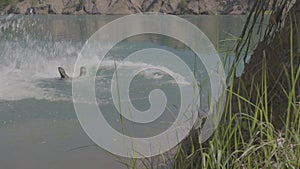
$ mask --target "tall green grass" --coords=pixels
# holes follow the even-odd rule
[[[268,78],[269,74],[266,59],[268,57],[264,51],[261,66],[260,84],[251,83],[251,91],[255,91],[255,97],[254,101],[247,98],[247,90],[243,81],[235,82],[238,79],[228,78],[231,85],[228,87],[227,92],[225,108],[222,119],[214,133],[208,141],[200,143],[198,139],[202,129],[196,129],[175,149],[169,154],[163,154],[159,157],[154,158],[134,159],[135,158],[120,161],[129,168],[138,168],[155,169],[159,168],[182,169],[216,169],[265,168],[300,168],[300,96],[296,92],[300,77],[300,67],[294,63],[294,38],[298,38],[296,46],[300,49],[300,37],[298,33],[294,37],[293,25],[291,21],[290,40],[290,67],[283,70],[288,81],[289,86],[281,85],[281,89],[285,94],[285,100],[287,100],[287,110],[281,113],[286,113],[283,117],[283,124],[281,128],[276,128],[272,121],[272,105],[270,96],[268,95],[270,88],[273,84],[268,84]],[[234,76],[236,70],[232,70],[230,76]],[[195,71],[198,65],[194,65]],[[232,66],[236,68],[236,63]],[[250,82],[254,79],[248,79]]]
[[[247,92],[243,81],[236,83],[234,78],[230,79],[232,84],[227,90],[227,98],[222,120],[211,138],[204,143],[199,143],[198,138],[201,132],[200,129],[193,131],[187,139],[177,147],[177,151],[173,155],[174,157],[172,165],[164,165],[163,160],[155,166],[144,163],[145,161],[141,162],[143,167],[136,162],[133,158],[131,162],[127,163],[128,168],[161,168],[163,164],[163,168],[182,169],[200,169],[205,168],[217,169],[264,168],[300,168],[300,107],[299,103],[300,97],[296,92],[297,85],[299,84],[300,69],[299,65],[294,64],[293,41],[295,37],[292,30],[293,26],[291,22],[290,39],[290,67],[284,70],[289,86],[282,86],[282,90],[285,94],[285,98],[288,102],[284,117],[282,128],[276,128],[272,121],[272,108],[268,88],[274,84],[268,84],[268,68],[266,62],[266,57],[270,57],[263,53],[261,68],[262,67],[260,84],[252,85],[251,90],[255,91],[256,98],[252,101],[241,94]],[[298,44],[298,49],[300,49],[300,36],[296,36]],[[232,77],[235,71],[232,71]]]
[[[265,59],[263,58],[261,86],[252,86],[256,91],[257,97],[255,102],[251,102],[248,98],[243,97],[237,93],[233,91],[233,86],[229,87],[224,115],[222,120],[214,134],[207,142],[200,144],[195,137],[199,136],[201,130],[197,130],[187,138],[188,141],[178,146],[178,150],[174,156],[174,164],[164,168],[183,169],[195,169],[210,168],[214,169],[231,168],[300,168],[300,109],[297,105],[295,91],[294,87],[299,79],[300,68],[295,72],[289,70],[285,70],[288,74],[292,88],[288,91],[285,91],[288,102],[288,108],[284,125],[281,129],[276,129],[272,123],[272,116],[270,113],[271,109],[268,96],[267,72]],[[159,168],[163,164],[161,161],[154,167],[147,164],[142,165],[142,168]],[[138,168],[136,160],[132,161],[128,168]],[[233,105],[238,105],[238,112],[233,113]],[[233,97],[237,97],[237,104],[233,102]],[[240,91],[244,90],[242,84],[239,88]]]
[[[180,145],[177,153],[175,157],[175,163],[173,168],[178,169],[187,169],[210,168],[214,169],[225,168],[300,168],[300,107],[297,101],[296,87],[299,83],[300,69],[299,65],[295,65],[293,60],[294,56],[293,49],[294,35],[292,30],[293,26],[291,21],[290,40],[290,68],[284,70],[286,76],[288,80],[288,87],[282,85],[282,90],[285,94],[288,102],[283,126],[282,128],[275,128],[272,122],[272,108],[270,103],[270,99],[268,95],[269,86],[274,84],[268,84],[267,78],[268,74],[266,61],[266,57],[272,57],[264,54],[261,67],[261,84],[250,87],[255,90],[256,98],[254,102],[239,93],[247,92],[242,81],[239,83],[234,83],[234,78],[230,83],[238,86],[231,85],[227,91],[227,100],[225,110],[222,121],[212,137],[206,142],[202,144],[194,140],[195,135],[188,139],[189,141],[182,144],[188,144],[191,146]],[[237,111],[235,110],[233,106],[237,106]],[[300,49],[300,42],[297,47]],[[195,132],[200,134],[200,130]],[[237,88],[237,90],[232,89]]]
[[[281,129],[276,129],[272,123],[272,116],[270,113],[270,105],[268,101],[268,90],[266,65],[264,60],[262,66],[263,67],[261,86],[253,86],[257,93],[257,97],[254,103],[238,94],[234,92],[232,85],[228,90],[227,100],[223,119],[222,120],[214,134],[207,142],[200,144],[197,138],[200,134],[201,130],[197,130],[187,138],[188,141],[179,145],[177,151],[174,155],[174,164],[164,168],[181,169],[196,169],[209,168],[213,169],[234,168],[238,169],[243,168],[300,168],[300,108],[296,104],[295,89],[293,88],[289,91],[285,91],[288,99],[288,108],[284,125]],[[127,164],[128,168],[143,168],[152,169],[161,168],[165,161],[158,162],[153,167],[151,161],[147,163],[143,162],[139,165],[135,159],[132,159],[131,163]],[[293,87],[299,78],[300,68],[296,72],[288,74]],[[238,112],[233,113],[233,98],[234,96],[237,97]],[[243,90],[242,85],[238,90]]]

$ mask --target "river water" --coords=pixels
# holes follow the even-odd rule
[[[71,76],[79,52],[88,38],[101,27],[122,16],[24,16],[10,15],[0,17],[0,140],[0,168],[20,168],[24,169],[41,168],[62,168],[67,169],[84,168],[113,169],[126,167],[119,162],[119,158],[94,145],[82,129],[77,119],[72,100],[72,80],[61,80],[57,71],[58,66],[64,67],[67,73]],[[111,79],[115,68],[115,63],[130,67],[144,67],[143,63],[122,62],[126,56],[135,51],[149,47],[167,50],[179,56],[192,70],[195,66],[195,60],[194,53],[187,47],[178,41],[162,35],[145,34],[129,38],[116,45],[101,64],[97,73],[96,88],[100,89],[96,94],[97,102],[105,117],[112,127],[118,131],[125,130],[127,135],[140,138],[155,135],[167,129],[173,121],[171,117],[178,112],[178,105],[180,105],[178,86],[168,73],[157,70],[146,70],[135,77],[131,87],[130,98],[134,106],[141,111],[147,110],[150,105],[148,98],[149,92],[158,88],[164,90],[168,100],[167,105],[169,109],[165,111],[166,115],[159,118],[157,123],[153,123],[149,126],[142,124],[132,124],[127,121],[121,126],[118,111],[114,106],[110,92]],[[203,31],[215,46],[223,60],[226,71],[232,58],[235,40],[242,30],[246,17],[242,16],[180,16],[195,25]],[[204,84],[207,74],[197,60],[198,83]],[[201,108],[206,109],[207,100],[206,85],[202,85],[204,89],[201,93],[203,97]],[[240,74],[243,68],[242,62],[239,66]],[[185,78],[182,77],[180,83],[185,84]]]

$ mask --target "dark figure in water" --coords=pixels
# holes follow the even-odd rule
[[[68,79],[69,77],[66,73],[64,69],[62,67],[58,67],[58,70],[62,79]]]
[[[83,65],[80,69],[80,75],[78,76],[82,77],[80,76],[85,76],[87,71],[86,70],[86,69]]]
[[[66,79],[70,78],[66,73],[64,69],[62,67],[58,67],[58,70],[62,79]],[[78,76],[82,77],[80,76],[85,76],[86,74],[86,69],[83,65],[80,69],[80,75]]]

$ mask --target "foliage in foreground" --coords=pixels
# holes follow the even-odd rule
[[[267,63],[267,57],[272,58],[272,56],[267,56],[265,52],[262,53],[259,69],[258,76],[248,76],[254,79],[248,79],[251,83],[251,86],[245,87],[245,82],[241,80],[233,80],[228,91],[226,107],[222,121],[213,135],[210,140],[203,144],[199,143],[197,138],[199,134],[192,134],[188,142],[184,143],[179,149],[176,155],[174,168],[179,169],[192,168],[196,169],[201,168],[294,168],[300,168],[300,107],[299,102],[300,98],[299,87],[300,82],[299,78],[300,74],[299,60],[300,54],[300,39],[299,32],[296,32],[299,19],[291,19],[297,17],[291,17],[288,27],[289,40],[288,55],[283,56],[288,62],[282,63],[283,67],[282,69],[284,84],[278,81],[280,88],[278,93],[284,93],[281,99],[287,101],[283,109],[274,110],[274,105],[279,103],[273,101],[274,96],[272,92],[274,85],[269,83],[269,78],[273,76],[272,72],[268,66],[271,62]],[[279,120],[279,124],[273,123]],[[279,113],[281,114],[274,114],[274,112]]]
[[[300,168],[300,108],[296,100],[295,91],[285,91],[289,100],[287,114],[284,115],[285,119],[282,123],[282,128],[277,129],[273,126],[267,94],[266,73],[264,70],[263,78],[261,82],[261,88],[256,88],[257,94],[257,98],[255,103],[250,102],[247,98],[241,97],[238,93],[234,93],[231,87],[228,91],[226,110],[222,121],[214,134],[206,144],[200,144],[195,142],[195,138],[190,138],[190,149],[180,148],[176,156],[176,162],[174,168],[180,169],[191,168],[272,168]],[[238,97],[237,103],[238,107],[238,113],[232,113],[232,105],[237,105],[231,102],[234,95]],[[300,68],[293,75],[294,82],[299,81]],[[240,106],[246,104],[248,105],[250,109]],[[252,112],[248,112],[247,110],[252,110]]]
[[[273,119],[271,107],[269,102],[266,66],[265,61],[263,61],[262,68],[261,82],[260,86],[252,86],[256,91],[256,102],[252,102],[247,98],[241,96],[233,90],[234,86],[230,87],[227,92],[227,100],[224,115],[218,127],[211,138],[203,144],[199,144],[198,137],[201,131],[195,131],[179,146],[174,158],[174,163],[170,165],[160,161],[151,165],[143,163],[143,168],[152,169],[162,168],[165,169],[198,169],[207,168],[211,169],[244,168],[300,168],[300,113],[299,96],[297,96],[294,87],[289,88],[291,90],[282,89],[286,94],[286,98],[288,101],[288,110],[282,116],[281,127],[274,128]],[[300,67],[298,67],[297,72],[290,70],[286,70],[289,77],[291,86],[293,86],[299,83]],[[127,164],[129,168],[141,168],[136,160],[132,160],[130,165]],[[238,112],[233,113],[233,106],[237,106]],[[242,92],[243,88],[239,86],[237,90]],[[162,159],[168,161],[169,159],[162,155]],[[237,100],[233,99],[236,96]]]
[[[290,66],[290,69],[283,70],[289,80],[289,88],[282,87],[282,91],[286,94],[286,100],[288,100],[287,110],[280,115],[281,119],[281,123],[275,127],[273,114],[269,96],[267,78],[268,77],[266,59],[262,60],[261,83],[252,87],[255,91],[256,101],[253,102],[239,94],[247,91],[243,86],[243,82],[235,83],[233,78],[231,87],[227,91],[227,100],[225,110],[223,117],[212,137],[204,143],[200,144],[198,138],[201,130],[193,132],[178,148],[174,158],[173,164],[167,164],[163,162],[152,162],[139,164],[139,162],[133,159],[130,164],[125,164],[130,168],[141,168],[154,169],[160,168],[167,169],[198,169],[207,168],[211,169],[230,168],[286,168],[300,168],[300,104],[299,102],[300,96],[296,94],[296,87],[299,83],[300,69],[299,65]],[[163,155],[161,159],[168,163],[170,159]],[[291,58],[291,65],[295,64]],[[289,56],[293,59],[293,53]],[[294,34],[291,34],[291,40]]]

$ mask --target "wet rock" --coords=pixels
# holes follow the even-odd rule
[[[242,15],[246,14],[246,9],[244,9],[244,7],[240,5],[236,5],[238,6],[234,6],[232,12],[229,14],[234,15]]]
[[[62,14],[62,12],[65,7],[65,5],[64,5],[66,0],[44,0],[44,2],[42,3],[46,4],[50,4],[52,9],[49,10],[50,14]],[[51,12],[52,10],[53,12],[53,13]]]
[[[180,13],[178,14],[189,15],[196,15],[201,13],[202,12],[200,8],[200,4],[199,6],[200,2],[198,1],[186,1],[186,3],[182,3],[182,1],[177,5],[179,5]]]
[[[21,9],[20,8],[16,8],[13,13],[16,14],[21,14]]]
[[[53,5],[49,5],[48,8],[48,14],[59,14],[59,13]]]
[[[88,14],[93,14],[93,15],[97,14],[101,14],[100,10],[99,10],[95,1],[87,0],[86,0],[83,6],[83,10]]]
[[[96,0],[95,5],[96,3],[97,10],[98,8],[99,13],[104,14],[106,14],[106,10],[107,11],[109,6],[111,2],[111,0]]]
[[[59,13],[52,4],[42,4],[40,1],[39,5],[27,8],[25,13],[24,13],[25,15],[38,14],[59,14]],[[23,7],[18,6],[14,11],[13,13],[18,14],[18,13],[22,13],[22,9]],[[18,10],[20,11],[15,11]]]
[[[36,13],[36,11],[34,7],[31,7],[27,9],[25,13],[25,15],[37,14]]]
[[[130,0],[114,0],[116,1],[111,1],[111,2],[108,7],[106,11],[106,14],[118,15],[125,14],[125,15],[128,14],[137,13],[141,12],[139,8],[133,4]]]
[[[87,13],[82,9],[83,10],[75,11],[74,15],[86,15]]]
[[[153,0],[145,0],[141,6],[142,12],[156,12],[160,10],[161,8],[161,1]]]
[[[49,14],[49,11],[50,5],[41,5],[33,8],[35,13],[38,14]]]
[[[83,6],[83,10],[87,13],[90,14],[92,13],[92,9],[95,4],[94,2],[93,4],[91,0],[87,0],[87,2],[86,0]]]
[[[187,5],[187,11],[190,11],[186,14],[199,14],[200,12],[199,5],[199,1],[190,1]]]
[[[246,14],[249,8],[248,5],[248,4],[252,5],[249,3],[241,4],[240,1],[236,0],[229,0],[231,1],[221,3],[222,7],[223,5],[223,10],[220,11],[220,14],[223,15],[237,15]]]
[[[92,13],[93,15],[97,14],[101,14],[101,13],[98,8],[97,5],[94,4],[92,9]]]
[[[155,12],[166,13],[173,14],[177,7],[177,0],[173,0],[173,3],[170,2],[172,1],[162,0],[161,1],[155,0],[145,0],[141,5],[141,11],[144,12]]]
[[[80,11],[82,9],[82,5],[84,4],[80,3],[83,1],[75,0],[68,0],[64,5],[64,9],[62,10],[62,14],[70,15],[71,14],[75,14],[76,11]]]
[[[178,7],[178,4],[182,1],[180,0],[169,0],[168,2],[168,6],[169,6],[171,10],[176,11]]]
[[[27,0],[21,2],[16,5],[13,13],[16,14],[25,14],[28,8],[32,7],[30,2]]]
[[[68,8],[64,8],[62,12],[62,14],[68,15],[73,14],[75,13],[76,9],[76,7],[66,7]]]
[[[177,0],[168,0],[170,1],[164,0],[166,1],[162,1],[160,10],[158,12],[170,14],[175,14],[175,13],[177,9],[177,5],[179,1]]]
[[[7,7],[3,9],[2,14],[10,14],[14,12],[14,8],[10,5],[7,6]]]

